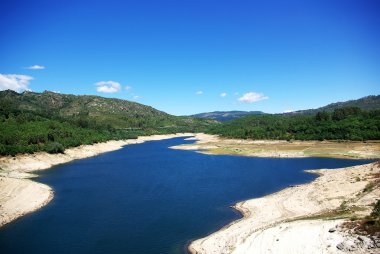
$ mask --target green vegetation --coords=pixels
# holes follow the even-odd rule
[[[164,134],[182,132],[206,132],[227,137],[248,139],[317,140],[380,140],[380,110],[365,111],[355,107],[335,108],[333,112],[321,111],[314,115],[302,114],[269,115],[271,114],[251,115],[221,124],[211,119],[204,119],[182,116],[174,116],[145,105],[124,100],[107,98],[96,96],[79,96],[45,92],[41,93],[25,92],[20,94],[13,91],[0,91],[0,155],[14,155],[18,153],[32,153],[38,151],[46,151],[50,153],[62,153],[67,148],[81,145],[120,139],[135,138],[141,135]],[[376,104],[379,96],[372,96],[361,99],[372,107]]]
[[[375,182],[369,182],[365,187],[363,190],[363,192],[370,192],[375,188],[376,184]]]
[[[336,108],[332,113],[324,111],[319,112],[315,115],[264,115],[248,116],[229,122],[211,127],[208,132],[214,134],[218,134],[225,137],[249,139],[262,139],[301,140],[355,140],[359,141],[370,140],[380,140],[380,110],[364,111],[355,107],[347,107],[345,108]]]
[[[173,116],[144,105],[119,99],[111,99],[94,96],[79,96],[59,94],[50,92],[39,93],[25,92],[21,94],[8,90],[0,92],[0,155],[14,155],[18,153],[32,153],[38,151],[46,151],[50,153],[63,153],[65,148],[111,140],[134,138],[141,135],[162,134],[181,132],[189,132],[204,131],[213,121],[188,117],[179,117]]]
[[[373,210],[371,214],[365,218],[359,221],[355,226],[355,230],[358,234],[367,235],[375,235],[379,237],[380,235],[380,200],[377,200],[374,205],[374,206]]]
[[[371,215],[372,216],[375,218],[376,218],[380,219],[380,200],[377,200],[377,202],[375,204],[372,212]]]

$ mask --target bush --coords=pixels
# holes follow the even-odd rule
[[[370,192],[374,189],[375,185],[375,183],[373,182],[369,182],[365,187],[363,191],[364,192]]]
[[[63,145],[57,142],[52,142],[54,143],[50,143],[46,145],[45,151],[51,154],[62,153],[64,153],[64,149]]]
[[[376,217],[380,217],[380,200],[377,200],[377,202],[375,204],[373,211],[372,210],[371,216]]]

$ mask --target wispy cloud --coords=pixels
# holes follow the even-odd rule
[[[222,97],[226,97],[228,95],[226,94],[228,93],[224,92],[219,95]]]
[[[265,94],[253,92],[249,92],[247,93],[246,93],[237,100],[244,103],[252,103],[267,99],[270,97],[263,95]]]
[[[0,90],[5,90],[9,89],[17,92],[30,91],[29,84],[33,77],[25,75],[11,74],[0,74]]]
[[[286,109],[288,110],[284,110],[283,113],[290,113],[295,111],[292,109]]]
[[[142,98],[142,97],[138,95],[134,95],[133,98],[133,99],[137,100],[141,98]]]
[[[40,65],[33,65],[25,68],[27,69],[34,70],[39,70],[44,69],[47,67]]]
[[[106,93],[115,93],[120,91],[121,89],[121,84],[117,82],[113,81],[102,81],[95,83],[97,92]]]
[[[124,89],[127,90],[127,91],[132,89],[132,87],[130,86],[125,86]]]
[[[203,91],[198,91],[197,90],[196,95],[202,95],[203,93]]]

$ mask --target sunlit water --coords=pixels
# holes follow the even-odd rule
[[[239,201],[265,195],[279,190],[291,185],[305,183],[314,179],[315,175],[303,172],[304,169],[337,168],[361,164],[368,162],[364,160],[351,160],[320,158],[287,159],[205,155],[190,151],[172,150],[167,147],[194,141],[185,141],[183,137],[168,140],[148,142],[136,145],[130,145],[120,150],[85,159],[75,161],[41,172],[38,181],[47,184],[53,188],[55,193],[54,199],[45,207],[13,222],[0,229],[0,253],[36,253],[40,254],[65,253],[122,253],[137,254],[186,253],[186,246],[190,240],[201,237],[240,217],[238,213],[228,207]]]

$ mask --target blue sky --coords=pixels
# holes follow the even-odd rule
[[[0,89],[10,88],[19,91],[27,89],[38,92],[45,90],[76,94],[91,94],[133,100],[178,115],[218,110],[260,110],[271,113],[319,107],[332,102],[354,99],[373,94],[380,94],[380,0],[325,0],[275,1],[271,0],[231,1],[146,1],[142,0],[136,1],[37,1],[1,0],[0,5]]]

